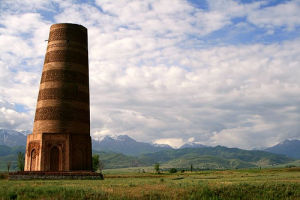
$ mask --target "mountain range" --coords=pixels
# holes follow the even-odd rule
[[[300,140],[286,140],[274,146],[264,149],[266,151],[273,153],[279,154],[286,155],[292,158],[299,159],[300,159]]]
[[[126,135],[119,135],[121,136],[116,136],[114,137],[110,136],[106,136],[101,140],[92,140],[92,146],[94,150],[110,152],[114,152],[121,153],[128,155],[137,155],[145,153],[149,153],[161,151],[162,150],[171,149],[173,148],[168,145],[158,145],[141,142],[138,142],[135,140]]]
[[[15,146],[22,146],[26,145],[26,137],[27,139],[25,132],[20,132],[13,130],[4,129],[0,129],[0,145],[4,145],[12,147]]]
[[[168,168],[174,167],[179,168],[187,168],[191,165],[199,169],[206,169],[249,168],[262,166],[283,165],[293,162],[299,157],[300,140],[288,140],[272,147],[266,149],[266,151],[252,150],[244,150],[236,148],[229,148],[221,146],[211,147],[191,142],[184,145],[178,149],[174,149],[167,145],[160,145],[138,142],[126,135],[119,136],[107,136],[100,140],[92,140],[93,150],[93,154],[99,154],[102,162],[104,163],[105,168],[141,167],[146,166],[150,166],[156,163],[161,163],[161,167]],[[7,161],[12,161],[12,169],[16,168],[16,156],[18,151],[25,152],[26,136],[22,133],[16,131],[0,129],[0,169],[5,169]]]
[[[136,156],[141,154],[158,152],[164,150],[169,150],[174,149],[170,146],[165,144],[152,144],[143,142],[139,142],[126,135],[120,135],[118,136],[106,136],[100,140],[96,140],[92,139],[92,144],[93,150],[109,152],[113,152],[120,153],[127,155]],[[300,159],[300,140],[286,140],[274,146],[267,148],[261,150],[266,151],[272,153],[285,155],[292,158]],[[0,129],[0,145],[4,145],[12,147],[19,146],[26,146],[26,136],[30,131],[23,131],[21,132],[13,130],[4,129]],[[204,148],[209,147],[202,144],[197,143],[193,142],[188,142],[181,146],[180,149],[189,148]]]

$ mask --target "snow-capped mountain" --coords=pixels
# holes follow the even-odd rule
[[[171,147],[167,145],[161,146],[154,145],[149,143],[139,142],[126,135],[121,135],[117,136],[106,136],[101,140],[97,140],[99,141],[93,140],[92,143],[92,147],[94,150],[103,151],[109,151],[121,153],[128,155],[137,155],[145,153],[149,153],[156,152],[167,149],[171,149]]]
[[[0,145],[4,145],[12,147],[13,146],[26,146],[26,137],[23,133],[13,130],[4,129],[0,129]]]
[[[173,148],[166,144],[151,144],[137,141],[127,135],[120,135],[118,136],[105,136],[101,138],[92,138],[92,146],[93,150],[100,151],[108,151],[120,153],[128,155],[139,155],[145,153],[152,153]],[[26,137],[31,131],[19,131],[4,129],[0,129],[0,145],[11,146],[9,147],[22,146],[26,146]],[[300,159],[300,140],[286,140],[274,146],[263,150],[273,153],[285,155],[292,158]],[[180,147],[180,149],[187,148],[204,148],[208,146],[194,142],[188,142]]]
[[[32,131],[28,130],[20,130],[22,131],[18,131],[21,133],[26,136],[27,136],[27,135],[32,133]]]

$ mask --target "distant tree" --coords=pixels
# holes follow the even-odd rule
[[[190,169],[191,173],[193,170],[193,165],[191,164]]]
[[[169,173],[177,173],[177,169],[175,168],[171,168],[169,171]]]
[[[104,165],[102,161],[99,159],[99,170],[102,174],[102,170],[104,169]]]
[[[7,164],[7,169],[8,173],[9,173],[11,166],[11,161],[8,161]]]
[[[20,152],[18,152],[18,156],[17,161],[18,167],[20,171],[24,171],[25,160],[24,153]]]
[[[97,154],[96,154],[92,156],[92,165],[93,171],[97,171],[99,168],[99,163],[100,163],[99,159],[99,155]]]
[[[155,163],[154,168],[157,173],[161,172],[160,171],[160,167],[159,163]]]

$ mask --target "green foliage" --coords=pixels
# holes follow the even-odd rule
[[[138,157],[145,163],[155,163],[157,162],[162,163],[162,167],[169,168],[169,167],[184,168],[189,168],[193,163],[193,168],[202,169],[225,169],[248,168],[253,168],[259,166],[269,166],[287,163],[294,161],[294,160],[285,156],[270,153],[261,151],[253,151],[243,150],[235,148],[230,148],[218,146],[217,147],[195,148],[187,148],[183,149],[167,150],[154,153],[145,154]]]
[[[235,199],[246,200],[254,200],[258,199],[263,200],[277,199],[281,200],[290,199],[300,199],[300,168],[285,168],[281,169],[264,169],[260,170],[256,169],[238,170],[208,171],[188,173],[179,175],[164,173],[159,174],[147,173],[143,174],[139,173],[107,175],[104,180],[43,180],[21,181],[23,180],[14,181],[0,180],[0,199],[50,199],[64,199],[68,200],[75,199],[101,199],[105,200],[132,199],[136,200],[157,199],[200,199],[231,200]]]
[[[154,169],[156,172],[157,173],[161,172],[160,171],[160,164],[159,163],[155,163],[154,165]]]
[[[175,168],[171,168],[169,171],[169,173],[177,173],[177,169]]]
[[[99,156],[100,155],[96,154],[92,156],[92,165],[93,171],[97,171],[99,168],[99,162],[100,164]]]
[[[11,162],[10,171],[14,171],[18,170],[17,160],[17,156],[18,152],[25,152],[25,146],[11,147],[6,146],[4,145],[0,145],[0,171],[7,171],[7,163],[10,162]]]
[[[7,170],[9,174],[9,172],[11,167],[11,163],[13,162],[9,161],[7,163]]]
[[[123,154],[119,153],[109,152],[103,152],[93,151],[93,154],[99,154],[99,155],[101,159],[102,169],[103,167],[103,166],[107,169],[114,169],[119,168],[134,167],[151,165],[153,164],[146,164],[142,162],[137,158],[132,156],[127,156]]]
[[[17,161],[19,170],[22,171],[24,171],[24,166],[25,160],[24,153],[22,152],[18,152],[18,160]]]
[[[300,190],[299,184],[276,184],[278,185],[270,184],[257,184],[259,185],[243,183],[244,184],[240,184],[230,185],[219,187],[207,187],[209,186],[202,187],[198,187],[196,190],[192,191],[190,199],[206,199],[227,200],[236,199],[247,200],[251,200],[262,199],[260,200],[269,199],[293,199],[300,198],[300,193],[296,190]]]

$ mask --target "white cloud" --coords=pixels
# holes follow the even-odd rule
[[[14,110],[14,105],[10,103],[4,101],[0,99],[0,128],[12,129],[16,129],[18,128],[22,130],[28,130],[28,125],[30,125],[32,126],[32,123],[27,124],[29,123],[27,122],[32,119],[31,118],[30,114],[27,114],[22,112],[18,112]]]
[[[185,142],[184,143],[183,139],[179,138],[162,138],[164,139],[159,139],[154,141],[154,144],[167,144],[174,148],[178,148],[182,146]]]
[[[192,137],[188,139],[188,142],[194,142],[195,138],[193,137]]]
[[[299,11],[300,7],[300,2],[299,0],[295,0],[293,1],[289,1],[285,3],[276,5],[277,6],[267,7],[266,8],[259,10],[254,11],[256,12],[250,12],[248,16],[248,21],[260,27],[268,28],[269,29],[273,29],[277,27],[286,27],[286,29],[290,31],[295,29],[296,27],[300,25],[300,15]]]
[[[290,41],[282,41],[269,44],[248,44],[207,46],[206,42],[214,31],[220,31],[225,27],[234,25],[233,19],[239,17],[248,19],[237,24],[241,29],[250,26],[248,22],[268,30],[278,27],[285,27],[291,32],[298,27],[297,13],[293,11],[299,6],[297,0],[265,8],[266,2],[257,2],[245,4],[234,1],[209,1],[209,10],[197,8],[186,1],[151,1],[96,1],[96,5],[84,3],[77,4],[70,1],[60,1],[50,2],[36,1],[31,8],[20,9],[30,1],[18,2],[13,6],[5,0],[5,12],[1,15],[0,44],[0,61],[0,100],[25,106],[30,110],[23,113],[7,104],[2,105],[0,119],[1,126],[31,129],[43,59],[45,52],[50,24],[63,22],[80,23],[88,28],[89,36],[90,79],[91,93],[91,119],[92,135],[95,137],[126,134],[140,141],[154,141],[178,147],[187,141],[213,145],[219,144],[247,148],[267,146],[288,138],[299,138],[299,96],[300,92],[299,67],[300,42],[297,38]],[[284,7],[290,11],[284,16],[281,11]],[[51,19],[45,18],[44,11],[51,14]],[[222,41],[222,37],[218,36],[218,40]]]

